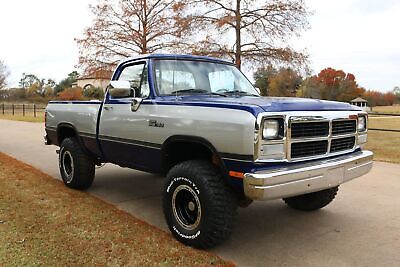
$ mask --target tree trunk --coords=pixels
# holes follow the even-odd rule
[[[146,54],[148,53],[147,44],[147,25],[148,21],[147,14],[147,0],[144,0],[143,3],[143,18],[144,16],[143,25],[143,29],[142,46],[142,54]]]
[[[241,69],[241,52],[242,54],[241,47],[241,4],[241,0],[236,0],[236,40],[235,59],[235,63],[238,69]]]

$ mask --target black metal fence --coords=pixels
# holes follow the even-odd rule
[[[45,105],[41,104],[21,104],[5,103],[1,103],[0,106],[0,114],[4,115],[21,116],[25,116],[36,117],[43,116],[45,109]]]
[[[370,115],[375,116],[388,116],[399,117],[400,115],[400,114],[396,113],[382,113],[370,112],[369,115],[372,116]]]
[[[367,129],[370,131],[376,131],[391,132],[395,132],[400,133],[400,130],[388,129],[371,128],[370,128]]]

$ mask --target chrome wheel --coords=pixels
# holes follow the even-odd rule
[[[190,187],[186,185],[179,185],[175,190],[172,197],[172,207],[173,213],[176,219],[180,226],[187,230],[191,230],[195,229],[199,226],[201,219],[201,206],[200,201],[197,195],[194,190]]]
[[[69,151],[65,151],[62,156],[62,164],[64,173],[66,178],[65,181],[66,183],[70,183],[72,181],[74,174],[74,167],[73,158],[70,152]]]

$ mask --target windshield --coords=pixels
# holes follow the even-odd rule
[[[211,94],[223,96],[234,95],[251,95],[258,96],[257,91],[247,79],[235,66],[217,63],[200,61],[178,60],[156,60],[154,65],[158,95],[194,94]]]

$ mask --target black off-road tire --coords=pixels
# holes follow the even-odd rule
[[[86,190],[91,186],[95,176],[95,163],[93,159],[85,153],[79,144],[77,138],[67,138],[63,140],[60,148],[59,159],[59,168],[62,179],[65,185],[70,188],[81,190]]]
[[[339,186],[328,189],[307,194],[302,195],[283,199],[286,204],[290,207],[298,210],[307,211],[314,211],[322,208],[326,206],[332,202],[336,196],[338,191]]]
[[[166,220],[170,230],[176,239],[185,244],[194,247],[203,249],[214,247],[228,238],[233,230],[234,226],[237,209],[237,204],[236,197],[230,187],[222,178],[220,173],[217,168],[210,163],[205,161],[194,160],[184,162],[177,165],[170,170],[167,176],[167,182],[165,188],[163,202],[163,209]]]

